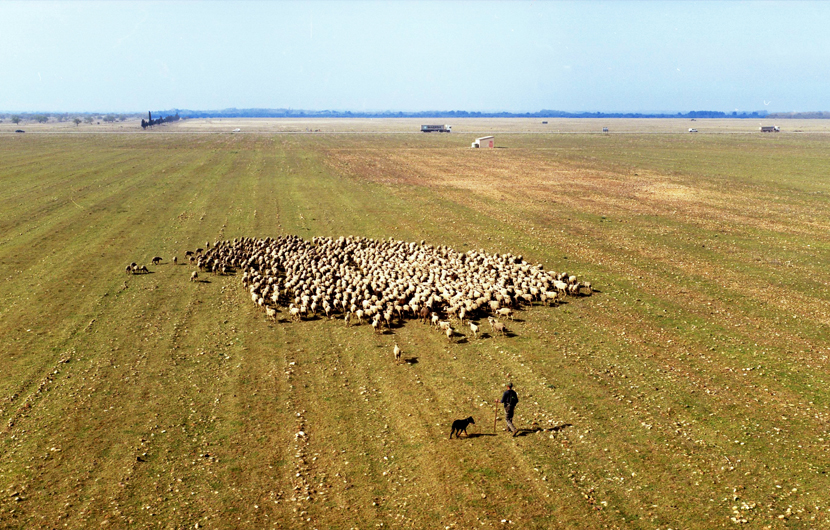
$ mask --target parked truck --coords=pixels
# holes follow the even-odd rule
[[[421,132],[427,133],[434,132],[442,132],[451,133],[451,125],[421,125]]]

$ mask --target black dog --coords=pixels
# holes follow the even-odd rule
[[[452,429],[450,435],[450,440],[455,433],[457,439],[462,431],[466,436],[469,436],[466,431],[469,424],[475,424],[473,417],[469,417],[465,419],[461,419],[453,421],[452,425]]]

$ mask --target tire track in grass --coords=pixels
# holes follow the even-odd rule
[[[95,377],[97,378],[96,379],[100,378],[102,376],[99,375]]]
[[[386,351],[390,347],[376,348],[373,343],[380,337],[374,337],[367,342],[366,338],[356,339],[357,343],[350,342],[346,336],[346,351],[357,350],[362,352],[364,358],[352,357],[352,362],[346,363],[349,367],[360,368],[359,372],[349,372],[345,377],[351,381],[355,378],[366,383],[357,389],[357,393],[338,394],[333,403],[322,406],[329,412],[332,407],[338,408],[336,414],[341,424],[361,425],[363,429],[380,434],[383,441],[378,443],[369,435],[351,434],[350,441],[342,443],[344,447],[360,447],[364,455],[364,467],[372,473],[370,481],[376,493],[373,502],[392,503],[398,500],[396,514],[411,520],[416,524],[421,521],[451,517],[445,508],[436,510],[430,515],[418,514],[400,510],[409,506],[418,506],[425,502],[433,504],[436,500],[425,494],[425,488],[409,489],[411,482],[405,487],[403,482],[395,480],[414,472],[419,473],[418,484],[427,483],[426,492],[438,499],[451,499],[462,491],[464,496],[473,497],[480,495],[481,489],[471,494],[466,483],[459,483],[446,473],[448,463],[443,452],[449,450],[454,453],[452,445],[447,445],[444,440],[448,426],[446,412],[442,409],[449,404],[446,397],[434,405],[421,405],[427,398],[436,401],[440,397],[428,389],[425,398],[424,389],[446,388],[446,380],[460,380],[465,370],[463,362],[453,363],[446,356],[446,352],[430,354],[429,362],[444,366],[458,364],[458,371],[453,370],[454,375],[443,377],[439,380],[432,380],[433,374],[427,379],[433,381],[425,387],[418,384],[422,376],[412,376],[414,381],[396,373],[411,368],[417,371],[418,365],[411,367],[395,365]],[[400,456],[406,464],[386,470],[389,475],[383,475],[372,459],[379,460],[379,456],[394,452],[396,459]],[[531,510],[531,512],[504,516],[516,520],[529,520],[544,516]],[[309,396],[325,395],[326,382],[314,381]],[[410,444],[417,444],[419,450],[414,454],[401,456],[394,447],[400,448]],[[386,479],[397,491],[378,489],[376,482]],[[531,484],[534,474],[529,472],[526,465],[521,464],[524,475],[521,479]],[[489,468],[506,469],[510,457],[505,457],[503,462],[484,466]],[[302,410],[308,410],[307,415],[320,408],[320,403],[316,402],[314,407],[304,402]],[[460,452],[449,457],[450,463],[466,456],[466,450],[462,448]],[[550,492],[546,488],[533,487],[537,496],[541,497]],[[339,329],[335,328],[338,337],[327,340],[341,344]],[[343,433],[329,433],[329,437],[342,439]],[[414,504],[402,505],[400,499],[408,498]],[[323,417],[315,420],[314,424],[327,424]],[[421,406],[432,407],[436,410],[425,412]],[[327,365],[321,372],[336,371]],[[493,489],[489,490],[491,495],[498,495],[498,488]],[[455,517],[458,523],[471,523],[461,518]],[[363,399],[372,401],[374,405],[360,403]],[[371,333],[366,329],[358,329],[358,333]],[[408,388],[407,395],[401,395],[402,388]],[[424,330],[416,329],[415,335],[421,335]],[[430,427],[437,418],[440,425]],[[339,405],[345,401],[350,405],[344,407]],[[336,323],[320,323],[326,327]],[[430,337],[428,342],[435,342],[436,338]],[[417,433],[408,437],[402,433]],[[365,494],[359,502],[365,504]],[[412,398],[412,392],[421,397]],[[366,366],[375,366],[371,371]],[[353,498],[348,504],[355,504]],[[390,444],[382,443],[390,439]],[[427,451],[422,449],[427,443]],[[350,408],[358,409],[351,413]],[[323,399],[331,398],[330,394]],[[312,385],[304,381],[304,385]]]
[[[18,298],[25,296],[27,306],[41,310],[16,311],[17,304],[6,304],[4,315],[4,327],[21,330],[28,327],[37,330],[49,330],[46,338],[32,336],[10,351],[19,353],[13,365],[15,374],[28,373],[20,363],[30,363],[32,359],[24,353],[43,349],[37,344],[47,340],[54,343],[52,357],[60,356],[59,350],[64,350],[68,347],[59,343],[69,343],[95,315],[100,316],[110,306],[104,297],[118,292],[117,285],[123,283],[123,276],[110,282],[102,294],[97,286],[100,282],[99,278],[111,278],[121,270],[120,266],[113,268],[112,258],[101,260],[92,249],[112,248],[114,241],[140,241],[145,234],[126,218],[117,224],[105,223],[103,219],[106,215],[102,213],[89,220],[91,229],[68,240],[59,251],[44,258],[35,264],[37,253],[30,253],[31,266],[17,282],[18,292],[21,284],[29,283],[29,288],[24,288]],[[84,213],[74,213],[74,217],[64,221],[60,227],[53,227],[54,233],[43,242],[56,241],[73,231],[72,227],[80,221],[77,217]],[[104,203],[119,203],[135,193],[131,187],[111,196],[100,199]],[[90,286],[90,294],[81,298],[68,299],[70,285]],[[74,314],[71,318],[63,318],[64,328],[59,330],[50,329],[56,315]],[[105,230],[99,232],[92,228],[106,224]],[[45,368],[36,365],[34,372],[41,373]],[[137,281],[139,277],[129,277],[128,281]],[[50,358],[46,364],[51,364],[56,360]],[[50,340],[48,335],[59,336]]]

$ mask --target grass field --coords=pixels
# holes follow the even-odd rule
[[[816,528],[830,525],[828,357],[830,353],[830,139],[824,135],[701,135],[507,135],[497,139],[500,149],[472,151],[463,135],[166,135],[0,135],[0,527],[6,528],[271,528],[709,528],[745,525],[754,528]],[[453,342],[414,321],[384,336],[334,320],[272,324],[252,305],[238,277],[209,277],[205,283],[190,283],[190,267],[169,262],[209,240],[283,235],[317,236],[364,235],[515,254],[592,282],[597,292],[555,308],[534,307],[507,324],[515,336]],[[494,404],[509,378],[519,394],[517,439],[503,431],[503,413],[493,436]],[[476,422],[470,439],[447,440],[452,420],[472,415]],[[394,341],[419,362],[409,365],[392,362]],[[149,266],[151,275],[125,276],[123,267],[133,261]]]

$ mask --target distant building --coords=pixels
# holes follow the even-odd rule
[[[477,138],[471,145],[472,148],[482,148],[480,147],[489,148],[495,148],[494,141],[494,136],[487,136],[485,137]]]

